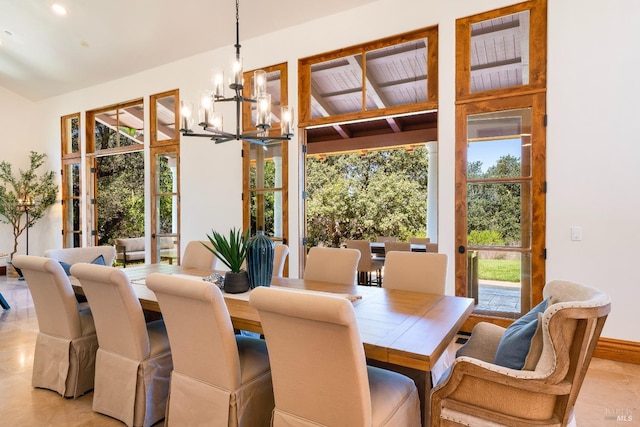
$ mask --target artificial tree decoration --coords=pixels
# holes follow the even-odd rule
[[[13,174],[12,165],[5,161],[0,162],[0,222],[12,225],[14,240],[13,250],[10,254],[11,260],[18,249],[18,239],[27,228],[31,228],[44,214],[47,209],[57,201],[58,187],[54,180],[55,175],[54,171],[47,171],[41,175],[37,175],[38,169],[44,164],[47,154],[31,151],[29,156],[30,160],[30,168],[24,171],[20,169],[17,178]],[[23,221],[26,212],[28,208],[27,220]]]

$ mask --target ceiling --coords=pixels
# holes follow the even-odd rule
[[[235,39],[235,3],[230,0],[183,0],[179,2],[168,0],[119,0],[101,1],[79,0],[58,0],[69,12],[64,16],[55,15],[50,9],[51,1],[39,0],[0,0],[0,86],[31,100],[39,100],[109,81],[224,46],[234,45]],[[273,0],[267,2],[245,1],[240,4],[240,40],[256,37],[281,29],[283,15],[287,20],[285,26],[296,25],[376,1],[372,0],[325,0],[321,1]]]

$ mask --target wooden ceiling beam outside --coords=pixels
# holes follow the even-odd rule
[[[430,128],[428,129],[423,129],[378,135],[356,137],[348,139],[338,139],[314,142],[309,141],[307,145],[307,155],[315,155],[332,153],[349,152],[377,149],[387,147],[391,147],[425,143],[429,141],[433,141],[437,139],[437,128]]]

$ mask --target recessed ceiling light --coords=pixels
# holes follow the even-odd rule
[[[62,5],[55,3],[51,5],[51,7],[54,12],[59,15],[66,15],[67,11],[66,10]]]

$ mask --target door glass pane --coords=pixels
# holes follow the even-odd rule
[[[117,122],[117,110],[111,110],[102,112],[95,115],[95,124],[94,128],[95,136],[95,147],[96,151],[109,149],[118,147],[118,134],[116,130]]]
[[[143,104],[142,103],[119,109],[118,114],[119,146],[130,146],[144,143],[144,111]]]
[[[65,133],[63,136],[62,140],[64,144],[63,150],[63,154],[79,153],[80,149],[79,142],[79,116],[75,115],[77,116],[69,117],[64,120],[63,129]]]
[[[355,54],[311,65],[311,101],[312,119],[362,111],[362,54]]]
[[[155,213],[154,217],[156,222],[153,226],[155,230],[156,257],[155,262],[159,261],[172,263],[176,260],[179,248],[178,213],[179,205],[177,167],[177,153],[173,152],[156,154],[155,158],[156,162],[155,168],[156,172],[155,181],[155,192],[154,196],[155,202]]]
[[[498,313],[505,317],[516,317],[529,310],[529,302],[528,297],[531,284],[530,265],[530,254],[517,252],[482,250],[475,249],[467,251],[468,261],[468,273],[469,277],[467,295],[475,299],[476,303],[475,313],[481,312],[494,314]]]
[[[265,188],[282,188],[283,167],[282,162],[282,143],[277,143],[265,147],[254,144],[250,144],[250,188],[264,189]]]
[[[144,115],[143,104],[142,103],[131,106],[100,112],[95,114],[95,138],[96,150],[102,150],[120,147],[129,146],[140,145],[144,143]]]
[[[282,239],[283,235],[283,204],[282,191],[250,191],[250,198],[251,233],[254,234],[258,229],[262,229],[267,236],[278,239]]]
[[[137,237],[144,236],[145,225],[144,208],[144,153],[140,151],[99,157],[96,162],[97,168],[96,176],[97,182],[97,187],[98,245],[113,245],[116,238]]]
[[[528,249],[531,239],[531,227],[529,221],[523,221],[523,210],[527,212],[531,211],[530,200],[530,187],[528,183],[516,182],[518,183],[495,183],[491,184],[479,183],[470,183],[467,187],[468,246],[481,246],[515,247]],[[527,194],[523,195],[524,190]]]
[[[165,96],[156,100],[155,108],[156,122],[156,131],[155,140],[156,142],[176,139],[176,135],[175,124],[176,120],[175,109],[175,95]]]
[[[373,110],[395,106],[427,102],[427,39],[421,39],[368,52],[366,56],[366,110]]]
[[[471,25],[471,47],[470,51],[471,75],[471,93],[529,84],[529,39],[530,15],[529,10],[476,23]]]

